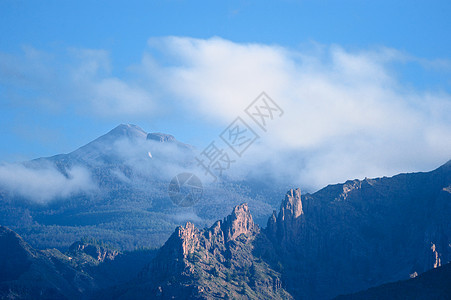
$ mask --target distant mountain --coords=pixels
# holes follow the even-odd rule
[[[39,174],[42,170],[43,178],[50,167],[67,179],[73,178],[73,170],[82,170],[91,177],[86,180],[92,188],[88,191],[74,192],[39,204],[30,197],[20,196],[0,184],[0,223],[15,230],[35,247],[42,248],[54,247],[64,251],[75,240],[88,236],[108,241],[122,250],[130,250],[140,247],[160,247],[170,235],[175,227],[190,221],[201,227],[210,225],[216,220],[224,217],[237,203],[248,202],[253,211],[256,221],[264,225],[267,217],[278,204],[277,195],[287,190],[286,185],[273,187],[257,180],[239,181],[227,179],[215,184],[203,183],[203,198],[193,207],[179,207],[172,202],[168,195],[168,186],[173,177],[182,172],[194,172],[200,177],[203,171],[196,168],[195,156],[197,150],[193,146],[180,142],[172,135],[161,133],[148,133],[136,125],[122,124],[102,136],[70,153],[41,158],[26,162],[22,165]]]
[[[410,299],[421,300],[442,300],[451,299],[451,263],[426,272],[412,279],[385,284],[384,285],[368,289],[368,290],[349,295],[341,296],[334,299],[341,300],[366,300],[387,299],[412,300]]]
[[[194,147],[178,141],[171,135],[160,133],[147,133],[138,126],[129,124],[121,124],[106,134],[70,153],[57,155],[47,158],[40,158],[32,161],[31,164],[38,164],[42,162],[51,161],[57,164],[62,171],[74,165],[80,165],[92,167],[101,167],[110,169],[115,166],[120,166],[132,168],[139,162],[150,168],[154,167],[155,159],[159,162],[172,163],[177,163],[186,160],[185,163],[192,158]],[[97,179],[101,179],[107,174],[95,173]],[[148,156],[149,153],[155,152],[156,155]],[[160,173],[153,173],[154,177]],[[151,164],[150,158],[154,158]]]

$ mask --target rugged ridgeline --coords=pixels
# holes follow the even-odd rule
[[[255,224],[246,204],[235,206],[231,215],[202,230],[190,223],[176,229],[151,262],[144,264],[142,260],[131,260],[128,255],[97,245],[75,243],[65,255],[56,250],[39,251],[32,248],[13,232],[2,227],[0,241],[1,294],[3,298],[40,293],[54,297],[64,296],[70,298],[86,297],[116,299],[142,298],[211,299],[237,298],[248,299],[328,299],[341,295],[350,294],[383,284],[418,276],[418,280],[409,281],[407,286],[419,284],[427,289],[447,291],[444,286],[448,281],[448,266],[440,271],[422,274],[427,271],[449,263],[451,258],[451,162],[431,172],[403,174],[388,178],[357,180],[327,187],[313,194],[301,195],[300,189],[288,191],[278,213],[274,212],[264,230]],[[392,285],[387,285],[375,290],[388,294]]]
[[[255,254],[256,248],[264,245],[270,252],[272,247],[269,241],[254,222],[246,203],[234,208],[232,213],[222,221],[217,221],[209,229],[199,230],[191,223],[178,227],[159,252],[154,260],[141,273],[135,281],[111,292],[107,297],[129,299],[133,298],[166,299],[267,299],[289,299],[293,298],[283,289],[280,273],[274,270],[260,257]]]
[[[424,173],[402,174],[389,178],[370,179],[349,181],[343,184],[329,186],[311,195],[307,194],[302,196],[299,190],[291,190],[287,195],[278,214],[274,213],[269,220],[265,231],[275,247],[277,255],[283,266],[283,276],[286,289],[297,299],[327,299],[338,295],[351,293],[384,283],[408,278],[451,261],[451,178],[451,163],[449,162],[433,172]]]
[[[253,223],[246,205],[237,206],[229,217],[207,229],[200,230],[190,223],[177,229],[159,252],[155,259],[131,285],[114,290],[116,298],[127,297],[198,298],[209,299],[229,297],[236,298],[288,298],[292,296],[297,299],[329,299],[339,295],[352,293],[385,283],[410,278],[451,261],[451,171],[451,162],[429,173],[400,174],[391,178],[370,179],[349,181],[343,184],[329,186],[313,194],[302,195],[299,189],[288,191],[279,209],[269,218],[267,227],[262,230]]]
[[[426,272],[412,279],[405,280],[386,284],[353,294],[336,297],[336,300],[367,300],[390,299],[409,300],[413,299],[422,300],[430,300],[434,299],[441,300],[451,299],[451,262],[445,265]]]

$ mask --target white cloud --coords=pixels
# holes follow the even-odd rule
[[[104,116],[129,116],[145,114],[151,114],[155,108],[151,94],[145,88],[140,86],[132,80],[122,79],[112,76],[111,71],[112,69],[108,52],[103,50],[81,49],[70,49],[70,53],[76,60],[75,67],[70,70],[70,75],[79,96],[79,100],[88,104],[88,109],[84,109],[84,112]]]
[[[71,110],[75,108],[78,113],[97,116],[124,116],[147,115],[154,113],[156,106],[149,91],[130,78],[119,78],[113,75],[109,53],[105,50],[70,48],[64,53],[52,56],[28,46],[23,48],[23,55],[11,55],[0,53],[0,83],[7,87],[9,101],[18,104],[30,105],[40,109],[44,108],[57,112],[67,108]],[[23,91],[26,91],[27,96],[23,97]]]
[[[401,172],[431,169],[451,158],[451,96],[446,92],[413,88],[411,83],[402,81],[396,72],[396,66],[408,62],[432,69],[448,70],[449,62],[438,59],[430,61],[414,57],[396,50],[383,47],[361,51],[349,51],[337,45],[328,46],[318,45],[312,49],[290,49],[278,46],[252,43],[237,43],[219,38],[199,39],[180,37],[151,38],[141,62],[129,68],[123,77],[113,76],[109,54],[102,50],[72,49],[68,52],[73,59],[71,64],[63,66],[55,61],[46,64],[51,70],[42,71],[42,60],[48,62],[53,59],[27,48],[26,63],[20,63],[8,56],[0,55],[0,64],[5,67],[0,79],[10,85],[14,74],[17,86],[33,82],[47,92],[45,100],[51,103],[67,98],[66,103],[95,116],[118,116],[124,118],[147,115],[159,119],[158,111],[189,113],[203,119],[208,127],[212,124],[224,128],[239,115],[244,116],[243,110],[262,90],[268,93],[285,111],[284,117],[270,124],[268,133],[258,132],[262,137],[259,143],[250,148],[244,159],[238,159],[236,166],[240,172],[267,165],[266,170],[257,169],[302,186],[318,188],[326,184],[357,177],[391,175]]]
[[[46,203],[56,198],[64,198],[78,193],[87,192],[91,192],[97,189],[91,178],[89,171],[81,167],[74,167],[66,171],[68,176],[65,176],[53,167],[48,165],[37,168],[27,167],[21,164],[2,164],[0,167],[0,187],[12,194],[34,200],[39,203]]]
[[[305,54],[295,50],[259,44],[240,44],[218,38],[205,40],[175,37],[150,39],[151,51],[160,51],[171,64],[160,64],[147,53],[142,65],[153,82],[157,81],[168,97],[177,97],[188,110],[194,110],[209,121],[226,126],[238,115],[243,115],[243,109],[262,91],[266,91],[285,111],[285,115],[273,124],[260,145],[252,148],[246,161],[240,160],[240,165],[265,162],[273,173],[294,178],[299,184],[313,187],[357,177],[389,175],[408,170],[422,170],[435,167],[448,160],[451,152],[451,95],[441,92],[412,90],[408,84],[403,85],[392,70],[392,64],[413,59],[395,50],[384,48],[368,51],[352,52],[335,45]]]
[[[272,94],[284,87],[291,80],[289,76],[293,65],[286,57],[287,53],[283,48],[260,45],[246,44],[242,45],[218,38],[207,40],[202,40],[186,38],[171,37],[159,39],[150,39],[149,44],[168,56],[171,65],[167,66],[159,65],[149,54],[144,57],[142,66],[153,82],[158,82],[165,95],[169,94],[185,104],[187,108],[196,110],[211,120],[219,120],[226,123],[235,117],[238,112],[263,89]]]
[[[197,215],[194,211],[187,211],[189,212],[183,211],[177,211],[172,217],[176,222],[181,223],[190,221],[191,222],[202,223],[204,220]]]

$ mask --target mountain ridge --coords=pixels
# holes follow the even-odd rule
[[[298,299],[304,298],[327,299],[342,294],[350,294],[378,285],[408,278],[449,262],[451,257],[451,226],[449,218],[451,214],[451,165],[449,161],[431,172],[405,173],[387,177],[348,181],[323,188],[314,193],[301,193],[300,189],[284,189],[287,193],[278,192],[279,186],[249,182],[224,182],[222,186],[204,186],[205,199],[189,209],[176,207],[167,196],[168,182],[186,160],[177,147],[169,142],[149,141],[142,131],[136,144],[125,133],[126,139],[119,138],[110,151],[93,151],[93,157],[80,157],[101,188],[101,194],[82,194],[41,205],[12,199],[1,190],[0,223],[8,226],[29,242],[34,249],[58,247],[63,253],[75,241],[86,235],[107,241],[123,251],[143,246],[156,248],[164,245],[167,257],[160,256],[161,264],[149,266],[147,274],[167,274],[155,282],[135,282],[133,286],[153,294],[167,289],[174,284],[170,277],[181,278],[179,292],[187,287],[192,295],[212,296],[216,288],[222,296],[230,293],[237,297],[245,292],[256,297],[256,289],[275,297],[285,292]],[[73,257],[90,260],[87,251],[97,257],[108,257],[104,249],[93,246]],[[75,163],[60,157],[53,162],[63,173]],[[53,264],[49,262],[49,251],[41,255],[39,262],[52,269]],[[125,136],[121,130],[140,131],[125,125],[119,129],[118,136]],[[106,259],[99,266],[107,266],[110,260]],[[175,158],[179,158],[176,164],[170,165]],[[179,228],[174,238],[174,228]],[[167,244],[168,238],[175,242]]]
[[[383,178],[348,181],[344,183],[327,187],[313,194],[302,194],[300,189],[290,189],[280,203],[280,209],[269,217],[267,228],[260,228],[254,221],[248,205],[244,203],[235,206],[230,214],[202,230],[190,222],[176,228],[151,261],[146,264],[128,281],[107,286],[106,274],[95,269],[118,259],[121,255],[98,246],[92,246],[76,243],[72,246],[73,265],[67,257],[58,252],[36,252],[39,260],[43,253],[65,263],[52,278],[59,278],[58,272],[79,272],[84,269],[86,294],[98,299],[138,299],[149,298],[164,299],[173,297],[184,299],[223,299],[229,297],[237,299],[303,299],[308,298],[329,299],[339,295],[355,293],[378,285],[409,278],[449,263],[451,259],[450,242],[451,224],[449,217],[451,210],[450,167],[444,166],[430,172],[406,174]],[[59,282],[64,289],[64,295],[75,297],[71,291],[81,282]],[[27,261],[35,259],[33,255],[24,255],[17,265],[27,265]],[[21,241],[20,237],[4,229],[16,241]],[[2,283],[4,291],[12,288],[7,281]],[[33,254],[33,250],[23,242],[21,247]],[[25,287],[31,283],[26,280],[16,283]],[[53,266],[45,257],[43,265]],[[33,293],[39,290],[39,285],[28,291]],[[47,289],[46,284],[42,282],[42,289]],[[48,273],[54,267],[46,267]],[[121,272],[120,268],[114,268],[115,272]]]
[[[158,299],[174,298],[179,299],[263,299],[292,299],[291,295],[282,287],[282,281],[280,273],[272,269],[269,265],[254,255],[253,241],[266,238],[260,234],[260,228],[253,221],[247,204],[243,203],[235,207],[229,215],[222,220],[216,221],[210,228],[199,229],[189,222],[182,226],[178,226],[168,240],[160,249],[154,260],[142,271],[134,282],[109,292],[105,298],[129,299],[127,298],[143,299],[147,298]]]
[[[449,262],[451,258],[451,253],[449,248],[451,228],[449,217],[451,209],[450,169],[445,165],[430,172],[412,173],[380,178],[360,180],[349,180],[342,184],[328,186],[313,194],[302,195],[300,189],[290,189],[281,202],[279,212],[274,211],[268,220],[267,227],[262,229],[253,226],[245,204],[235,207],[231,215],[203,230],[198,229],[191,223],[178,227],[169,240],[162,248],[154,263],[149,265],[142,278],[159,278],[157,282],[140,291],[154,297],[178,297],[184,292],[192,298],[215,298],[211,290],[218,291],[218,299],[229,293],[234,297],[241,297],[239,290],[217,288],[217,277],[206,279],[209,271],[227,279],[227,270],[234,269],[240,264],[240,259],[250,258],[255,268],[255,261],[260,261],[267,270],[274,272],[281,281],[277,286],[288,292],[283,296],[298,299],[329,299],[341,294],[363,290],[369,287],[415,276]],[[213,263],[214,269],[209,265],[209,255],[211,248],[216,255],[223,253],[238,259],[229,263],[226,255],[216,259],[230,268],[224,270]],[[227,249],[227,243],[236,241],[240,250],[236,252]],[[244,272],[239,275],[244,285],[252,290],[255,286],[249,285]],[[189,263],[191,253],[195,263],[205,267],[200,269]],[[428,216],[428,212],[436,212],[433,218]],[[176,261],[183,264],[177,266],[170,263]],[[385,250],[383,245],[390,245],[391,249]],[[178,252],[177,260],[170,256]],[[167,292],[173,288],[179,292]],[[216,287],[209,291],[208,285]],[[220,251],[221,247],[225,247],[226,251]],[[180,282],[183,286],[175,288]],[[227,236],[233,237],[229,242]],[[226,282],[220,286],[228,286]]]

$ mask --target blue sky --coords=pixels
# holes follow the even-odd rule
[[[325,128],[322,132],[305,128],[295,116],[289,117],[267,138],[279,143],[283,150],[304,153],[309,159],[299,164],[321,169],[316,176],[321,178],[335,153],[353,152],[345,146],[365,140],[381,150],[373,153],[367,166],[356,172],[361,163],[357,158],[354,168],[316,183],[342,179],[346,176],[379,175],[432,168],[449,156],[451,145],[449,132],[450,120],[445,115],[449,111],[451,87],[451,40],[448,36],[451,31],[451,3],[446,1],[223,1],[15,1],[0,1],[0,133],[2,137],[0,152],[3,161],[11,162],[69,152],[97,137],[121,123],[135,123],[148,132],[159,131],[170,133],[185,142],[204,147],[256,96],[263,90],[270,91],[291,111],[299,109],[309,113],[303,120],[315,115],[314,128]],[[362,119],[362,105],[376,112],[365,119],[383,123],[399,118],[399,123],[386,128],[365,123]],[[304,143],[288,143],[290,128],[303,128],[311,133],[295,137]],[[330,104],[306,106],[295,101],[304,97],[323,99]],[[299,86],[329,88],[327,95],[304,90],[287,94]],[[344,122],[326,109],[332,105],[346,108],[341,115],[349,124]],[[401,137],[406,137],[408,146],[420,149],[406,158],[400,154],[406,142]],[[242,70],[228,69],[227,63],[218,65],[218,59],[243,66]],[[354,156],[364,160],[367,148],[359,145]],[[243,86],[233,80],[238,73],[248,75],[240,80],[250,83]],[[369,95],[367,102],[358,104],[357,95]],[[326,100],[345,91],[342,101]],[[418,140],[408,134],[425,129]],[[348,144],[332,143],[334,139],[350,139]],[[315,82],[296,82],[300,78],[316,78]],[[366,126],[370,135],[354,129]],[[272,73],[276,69],[273,77],[259,77],[264,73]],[[213,93],[212,88],[223,90],[220,95]],[[418,148],[413,140],[428,146]],[[230,106],[221,106],[225,101],[231,101]],[[215,69],[226,75],[216,76]],[[341,170],[342,164],[330,167]]]

